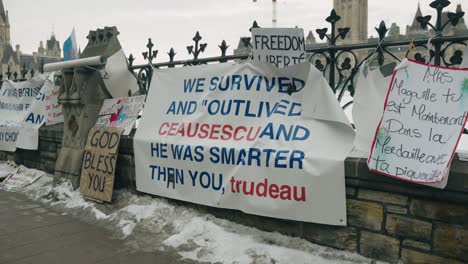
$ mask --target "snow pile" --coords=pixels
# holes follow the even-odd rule
[[[151,251],[160,250],[175,251],[184,258],[207,262],[238,263],[379,263],[355,254],[316,245],[302,239],[282,235],[278,233],[266,232],[234,223],[184,206],[178,205],[163,198],[156,198],[148,196],[138,196],[126,191],[115,191],[113,204],[98,204],[84,200],[78,190],[73,190],[69,182],[59,183],[52,189],[52,175],[46,175],[34,183],[22,189],[15,190],[24,193],[34,200],[42,202],[46,206],[58,211],[70,214],[86,222],[99,225],[108,229],[125,241],[126,245],[136,251]]]

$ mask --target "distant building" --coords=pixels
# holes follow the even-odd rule
[[[338,41],[338,44],[346,43],[348,44],[363,43],[367,42],[368,34],[368,0],[334,0],[334,8],[336,12],[341,18],[337,23],[337,28],[349,27],[350,31],[346,39],[342,41]]]
[[[10,33],[10,25],[8,11],[5,10],[2,0],[0,0],[0,73],[5,77],[9,67],[10,72],[14,73],[17,72],[19,77],[24,66],[28,71],[34,69],[35,72],[39,72],[42,64],[53,62],[61,61],[61,51],[60,44],[56,39],[53,33],[51,37],[48,41],[47,39],[46,47],[43,46],[43,42],[41,41],[37,52],[33,52],[32,54],[24,54],[20,49],[20,45],[16,45],[14,50],[11,44]]]
[[[418,5],[414,17],[411,24],[406,26],[406,33],[401,35],[400,28],[396,23],[392,23],[386,38],[386,41],[399,41],[425,39],[429,38],[431,36],[435,35],[434,31],[428,27],[426,29],[422,29],[416,17],[423,16],[419,4]],[[462,18],[456,26],[448,25],[443,32],[444,36],[468,35],[468,30],[464,19]],[[387,49],[400,58],[402,58],[406,56],[409,47],[393,47]],[[463,48],[462,44],[449,46],[444,55],[445,58],[448,63],[455,63],[449,60],[457,49]],[[415,49],[410,51],[410,53],[419,53],[422,57],[427,57],[427,49],[423,47],[418,47]],[[442,12],[442,26],[448,21],[448,11]],[[368,43],[378,43],[378,38],[369,38]],[[456,12],[463,12],[462,7],[459,3],[456,8]],[[385,58],[391,60],[391,56],[387,54]]]
[[[337,23],[337,27],[349,27],[350,31],[346,39],[337,41],[338,45],[354,44],[359,43],[378,43],[378,38],[372,37],[368,38],[368,0],[333,0],[334,8],[336,12],[341,18]],[[418,3],[414,17],[410,25],[407,25],[405,34],[402,34],[400,28],[396,23],[392,23],[387,34],[386,41],[404,41],[422,39],[426,39],[435,34],[432,29],[422,29],[416,18],[423,15],[419,4]],[[468,35],[468,29],[463,17],[455,27],[448,25],[444,30],[444,36],[463,35]],[[309,31],[306,38],[306,49],[321,48],[325,48],[329,44],[325,42],[317,42],[312,31]],[[246,38],[242,38],[239,42],[238,48],[233,51],[236,55],[249,53],[252,47],[245,47],[244,43]],[[400,58],[405,57],[409,47],[393,47],[387,49]],[[456,49],[456,45],[453,45],[447,49],[445,56],[448,60]],[[356,51],[356,55],[361,59],[374,50],[363,50],[361,51]],[[442,12],[442,25],[448,21],[448,11]],[[426,53],[424,48],[419,47],[411,52]],[[463,12],[462,7],[459,3],[456,8],[456,12]],[[386,58],[391,59],[391,56],[387,54]]]

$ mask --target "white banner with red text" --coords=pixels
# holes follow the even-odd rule
[[[346,210],[344,160],[352,148],[354,132],[330,88],[320,72],[306,62],[281,69],[265,63],[251,61],[240,64],[231,63],[167,69],[155,69],[154,75],[144,112],[134,139],[137,190],[166,197],[216,207],[242,210],[247,213],[265,216],[334,225],[346,225]]]

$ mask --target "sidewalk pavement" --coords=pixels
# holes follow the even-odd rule
[[[149,263],[195,263],[188,260],[181,260],[175,252],[164,252],[138,253],[132,252],[124,245],[124,241],[111,238],[110,234],[104,229],[81,222],[71,217],[45,208],[21,194],[0,190],[0,264],[13,263],[24,264],[29,263],[40,264],[44,263],[51,264],[57,263],[64,264],[82,264],[95,263],[99,264],[130,263],[144,264]]]

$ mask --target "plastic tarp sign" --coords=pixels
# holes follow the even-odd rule
[[[134,146],[136,169],[136,185],[138,191],[215,207],[235,209],[257,215],[334,225],[346,225],[346,207],[344,169],[344,161],[352,147],[354,132],[344,113],[322,74],[307,62],[280,69],[268,64],[251,61],[240,64],[228,63],[168,69],[155,69],[153,80],[143,115],[134,139]],[[289,95],[291,85],[296,91]]]
[[[404,60],[397,68],[394,73],[388,91],[383,116],[376,130],[375,136],[368,162],[369,170],[388,176],[416,183],[438,183],[443,181],[448,173],[450,164],[466,123],[468,107],[468,69],[452,68],[424,64],[413,61]]]

